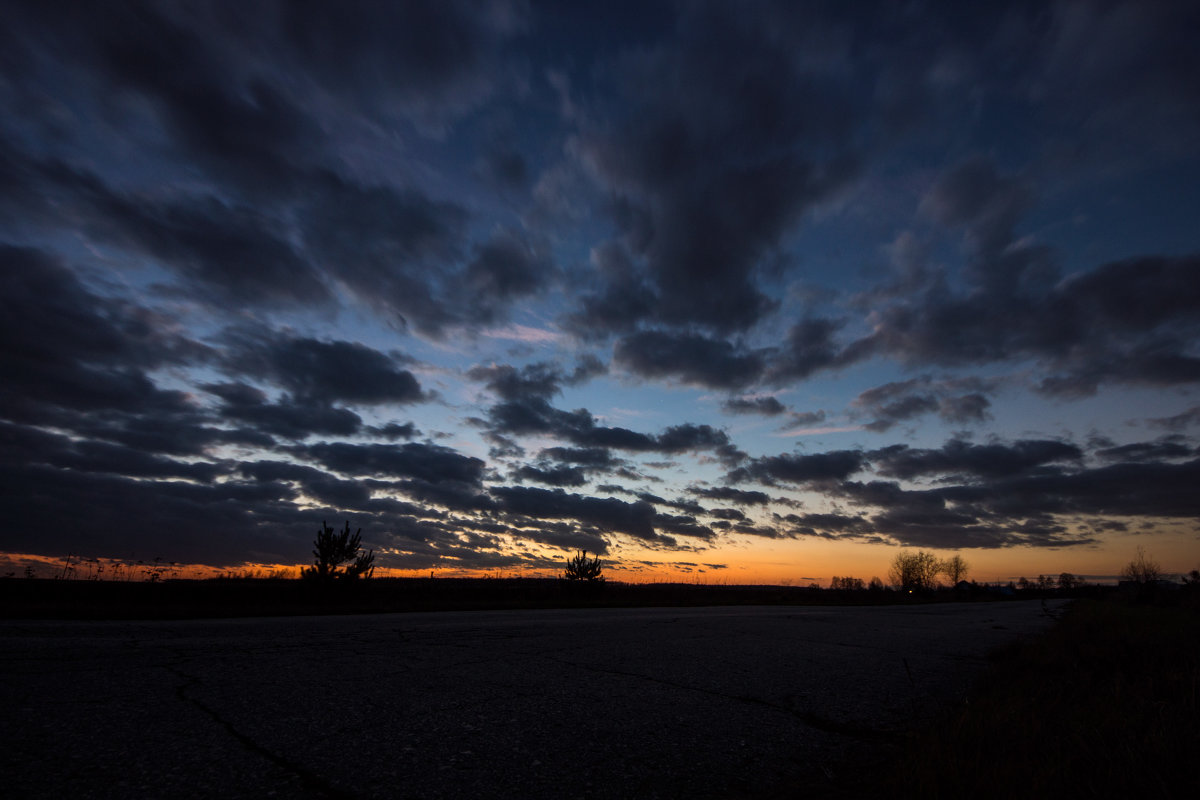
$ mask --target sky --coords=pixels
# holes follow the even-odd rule
[[[1066,572],[1110,581],[1141,545],[1169,574],[1200,567],[1200,53],[1196,2],[1045,0],[999,3],[316,2],[58,3],[7,1],[0,12],[0,359],[0,501],[4,563],[47,570],[65,558],[174,562],[191,574],[305,563],[320,525],[359,527],[381,574],[553,576],[578,549],[600,555],[611,579],[825,584],[831,576],[883,577],[901,549],[963,555],[977,581]]]

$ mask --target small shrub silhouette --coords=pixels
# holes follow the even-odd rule
[[[324,522],[314,541],[314,566],[302,569],[302,578],[319,582],[328,582],[335,579],[371,578],[374,568],[374,550],[363,552],[361,546],[361,527],[351,536],[348,520],[343,530],[339,532],[330,527]]]
[[[568,560],[566,569],[563,575],[564,579],[573,583],[580,582],[595,584],[604,582],[605,578],[601,575],[602,565],[598,556],[593,559],[587,559],[587,551],[580,551],[576,556]]]

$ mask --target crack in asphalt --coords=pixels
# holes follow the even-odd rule
[[[186,672],[175,665],[165,664],[164,668],[185,682],[175,687],[175,692],[178,699],[195,707],[215,722],[247,750],[266,759],[277,766],[295,775],[304,786],[325,796],[336,798],[355,798],[356,794],[339,788],[318,774],[269,749],[241,731],[217,710],[187,692],[189,688],[202,685],[202,681],[197,677]]]
[[[632,672],[550,657],[549,660],[572,667],[598,673],[636,678],[682,690],[696,692],[725,699],[766,708],[795,718],[807,725],[820,731],[862,740],[894,742],[902,738],[900,733],[892,731],[837,721],[809,711],[804,711],[775,703],[762,698],[746,695],[737,695],[697,686],[672,681],[643,673]]]

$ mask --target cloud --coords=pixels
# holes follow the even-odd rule
[[[699,325],[721,333],[749,328],[776,305],[757,285],[769,270],[784,235],[810,210],[847,185],[857,172],[859,160],[849,143],[855,115],[834,72],[807,68],[805,48],[796,47],[796,37],[781,35],[780,24],[794,32],[816,28],[813,20],[789,19],[787,14],[728,14],[719,7],[697,7],[684,14],[671,41],[619,57],[610,72],[619,104],[598,103],[577,142],[578,154],[602,186],[616,195],[613,216],[621,231],[621,245],[644,270],[652,300],[639,317],[676,326]],[[624,314],[606,315],[599,310],[618,308],[615,298],[633,295],[631,282],[598,274],[600,287],[583,301],[588,323],[618,330],[631,322]]]
[[[27,524],[18,527],[8,526],[0,536],[0,549],[10,552],[39,552],[54,556],[79,555],[150,559],[158,555],[167,560],[234,566],[255,559],[287,563],[305,560],[304,537],[281,534],[280,530],[316,528],[315,518],[299,511],[291,501],[295,495],[288,487],[268,482],[210,481],[202,480],[214,467],[200,464],[173,468],[163,459],[141,457],[127,450],[88,443],[47,455],[58,464],[18,462],[6,451],[0,467],[0,477],[9,489],[0,500],[0,510],[9,518],[27,518]]]
[[[1200,295],[1190,277],[1200,265],[1200,255],[1148,256],[1110,262],[1061,279],[1046,248],[1018,239],[1016,226],[1029,201],[1019,181],[1000,175],[988,160],[972,159],[948,170],[926,197],[926,206],[939,221],[966,228],[973,248],[964,291],[953,291],[940,275],[904,299],[874,309],[870,318],[874,332],[846,347],[851,351],[889,354],[911,365],[967,366],[1034,359],[1045,373],[1039,390],[1057,396],[1087,396],[1105,382],[1165,386],[1200,381],[1200,357],[1193,345],[1200,328]],[[945,411],[955,414],[979,401],[975,398],[950,404]]]
[[[456,265],[462,260],[468,213],[456,203],[435,200],[419,189],[361,185],[331,173],[323,173],[311,186],[300,211],[301,234],[313,260],[365,304],[431,336],[441,336],[447,326],[464,323],[469,310],[456,302],[460,284],[455,278]]]
[[[1176,435],[1164,437],[1152,442],[1139,442],[1099,449],[1094,452],[1095,457],[1112,462],[1152,462],[1194,457],[1198,454],[1196,448],[1187,443],[1184,437]]]
[[[315,305],[329,302],[332,298],[323,276],[289,240],[288,228],[268,211],[211,194],[186,194],[175,191],[136,192],[116,189],[97,174],[56,161],[44,161],[24,154],[33,188],[54,199],[60,210],[57,222],[66,220],[93,239],[155,261],[173,272],[193,290],[204,294],[215,304],[276,306]]]
[[[585,359],[569,375],[550,363],[540,362],[527,365],[519,369],[510,365],[477,366],[468,371],[468,377],[482,382],[502,400],[488,409],[487,427],[490,434],[503,437],[511,435],[546,434],[557,436],[577,447],[674,454],[713,449],[724,458],[735,459],[739,456],[725,432],[706,424],[685,423],[668,427],[657,435],[638,432],[624,428],[598,425],[592,414],[584,408],[569,412],[553,407],[548,399],[557,394],[564,383],[585,381],[604,367],[594,359]]]
[[[293,455],[311,460],[339,473],[354,476],[409,477],[435,484],[445,481],[454,481],[477,486],[481,484],[485,464],[481,459],[463,455],[450,448],[432,444],[411,442],[400,445],[366,444],[355,444],[343,442],[321,442],[294,446],[288,449]]]
[[[934,475],[982,478],[995,478],[1023,474],[1049,465],[1081,461],[1084,455],[1083,451],[1073,444],[1056,440],[1019,440],[1012,443],[974,444],[953,438],[937,450],[912,448],[906,445],[896,445],[868,453],[867,457],[880,475],[908,480],[913,478]]]
[[[763,369],[763,358],[755,353],[739,349],[729,342],[698,335],[676,335],[660,331],[643,331],[620,338],[614,348],[614,362],[644,378],[673,378],[683,382],[711,388],[734,389],[749,385],[757,381]]]
[[[0,287],[8,305],[0,321],[0,346],[5,366],[5,379],[0,389],[6,416],[28,420],[41,419],[58,407],[81,411],[108,411],[188,414],[193,408],[184,393],[159,388],[146,373],[163,365],[206,361],[209,349],[173,330],[166,320],[149,310],[125,301],[98,296],[85,287],[59,259],[40,250],[0,244]]]
[[[770,496],[760,491],[736,489],[731,487],[689,487],[687,491],[702,497],[729,502],[741,505],[765,505],[771,501]]]
[[[925,376],[904,381],[892,382],[860,392],[852,403],[857,416],[868,415],[875,418],[862,426],[869,431],[882,432],[889,430],[898,423],[936,412],[942,420],[958,424],[983,422],[989,418],[990,401],[984,393],[994,390],[993,382],[972,378],[966,378],[937,381]],[[974,390],[961,395],[964,390]]]
[[[524,298],[545,288],[556,273],[550,255],[545,246],[530,241],[527,235],[503,229],[494,233],[490,239],[476,247],[476,252],[465,268],[464,281],[471,319],[480,323],[487,323],[504,316],[505,310],[513,300]]]
[[[265,332],[241,333],[236,331],[226,335],[230,345],[224,357],[226,368],[235,373],[266,378],[306,403],[327,404],[337,401],[369,405],[414,403],[428,399],[411,371],[398,367],[396,359],[360,343],[337,340],[322,340]]]
[[[12,9],[5,22],[14,96],[27,98],[21,120],[0,133],[0,173],[24,202],[23,217],[53,230],[62,225],[172,271],[191,300],[205,299],[214,309],[329,307],[347,289],[359,300],[428,336],[442,337],[448,329],[505,323],[510,305],[545,288],[556,273],[543,242],[530,232],[503,227],[473,243],[466,234],[470,215],[460,204],[433,197],[400,174],[394,162],[396,129],[411,121],[425,134],[441,136],[446,125],[499,90],[516,90],[519,69],[509,69],[508,44],[528,27],[524,4],[500,1],[481,9],[458,3],[408,3],[394,7],[355,2],[331,15],[318,4],[292,4],[231,14],[212,8],[136,2],[110,13],[88,8],[66,16],[31,5]],[[126,169],[127,152],[138,154],[138,170]]]
[[[506,41],[521,34],[528,26],[528,11],[521,2],[496,2],[483,7],[464,2],[442,2],[432,0],[384,6],[357,0],[332,11],[321,2],[288,3],[279,26],[296,64],[307,70],[331,92],[386,115],[389,105],[397,105],[432,130],[476,105],[493,90]]]
[[[224,418],[239,423],[245,423],[262,432],[287,439],[300,440],[310,435],[329,435],[350,436],[356,434],[362,426],[362,420],[356,413],[344,408],[336,408],[321,402],[309,402],[286,396],[277,402],[269,402],[266,394],[257,388],[241,383],[223,383],[219,384],[204,384],[198,387],[224,400],[217,412]]]
[[[494,487],[491,491],[505,511],[538,519],[572,519],[595,527],[604,532],[622,533],[644,541],[671,543],[670,538],[661,536],[654,529],[656,514],[653,505],[643,502],[628,503],[612,498],[598,498],[566,493],[561,490],[548,490],[529,487]]]
[[[870,355],[870,347],[860,342],[843,347],[835,341],[835,335],[842,325],[840,321],[827,318],[811,317],[800,320],[791,327],[782,346],[774,352],[765,377],[768,382],[781,385],[804,379],[822,370],[847,366]]]
[[[757,397],[731,397],[722,403],[722,409],[728,413],[739,414],[757,414],[765,416],[776,416],[786,413],[788,409],[776,398],[772,396],[759,396]],[[825,416],[821,414],[819,419],[814,415],[810,421],[818,421]]]
[[[560,392],[567,379],[558,366],[548,362],[537,362],[518,368],[511,365],[493,365],[472,367],[466,375],[473,380],[484,382],[488,389],[505,401],[516,401],[530,399],[547,400]]]
[[[780,519],[788,523],[793,534],[800,536],[814,536],[822,538],[844,538],[848,535],[858,537],[864,537],[875,533],[875,529],[869,520],[861,516],[829,513],[809,513],[805,514],[788,514]]]
[[[1150,423],[1158,427],[1165,428],[1172,430],[1180,430],[1189,426],[1200,423],[1200,406],[1195,406],[1182,413],[1168,417],[1151,419]]]
[[[578,467],[563,465],[545,467],[530,465],[522,465],[513,474],[517,480],[528,480],[553,486],[566,487],[576,487],[584,485],[588,480],[584,470]]]
[[[860,451],[841,450],[814,454],[785,454],[750,459],[748,463],[730,472],[727,478],[732,484],[753,480],[768,485],[775,485],[779,482],[798,484],[839,480],[843,480],[866,466],[866,459]]]

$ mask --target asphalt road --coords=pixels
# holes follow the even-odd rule
[[[834,782],[912,721],[956,700],[985,665],[987,650],[1050,623],[1038,601],[893,607],[761,607],[473,612],[133,623],[0,622],[0,763],[6,797],[135,797],[704,798],[806,796],[805,786]]]

